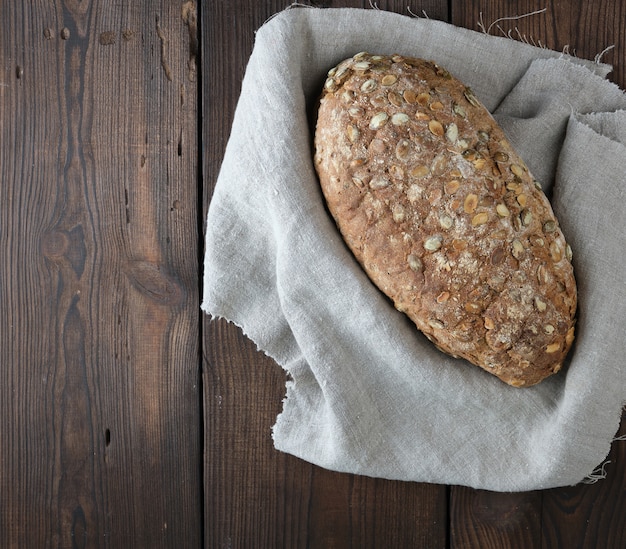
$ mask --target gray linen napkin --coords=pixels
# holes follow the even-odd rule
[[[441,22],[372,10],[338,9],[290,9],[275,16],[259,30],[247,69],[227,149],[208,214],[202,308],[206,313],[232,321],[289,373],[283,410],[273,430],[274,447],[326,468],[376,477],[462,485],[501,491],[518,491],[574,484],[585,478],[605,459],[617,429],[626,395],[625,337],[626,315],[626,206],[626,96],[605,78],[610,67],[506,39],[458,28]],[[442,354],[375,288],[348,251],[325,207],[312,163],[310,116],[327,71],[339,61],[362,50],[384,54],[395,53],[433,59],[467,84],[494,114],[549,195],[573,250],[580,304],[577,340],[564,371],[532,388],[514,389],[475,367]]]

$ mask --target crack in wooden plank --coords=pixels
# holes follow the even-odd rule
[[[160,24],[160,18],[157,13],[156,18],[156,31],[160,41],[160,47],[161,65],[166,76],[169,81],[172,81],[172,77],[171,70],[167,61],[167,53],[168,39]]]
[[[197,76],[197,64],[196,60],[199,46],[198,39],[197,9],[195,1],[191,0],[182,5],[182,13],[181,13],[184,24],[188,27],[189,35],[189,58],[187,63],[188,71],[188,80],[195,83]]]

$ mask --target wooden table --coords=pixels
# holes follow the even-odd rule
[[[0,548],[88,547],[135,548],[242,547],[460,548],[626,547],[626,442],[614,442],[604,480],[589,485],[519,494],[500,494],[460,487],[386,481],[329,472],[273,450],[270,432],[284,395],[284,373],[236,328],[222,321],[209,321],[199,310],[204,219],[221,162],[255,30],[273,14],[290,4],[287,0],[216,0],[202,4],[183,0],[31,0],[0,4]],[[626,88],[626,4],[622,2],[487,0],[478,4],[459,0],[389,1],[305,1],[321,7],[361,7],[424,15],[476,30],[504,17],[546,8],[545,12],[492,26],[491,33],[512,32],[512,36],[591,59],[604,50],[603,59],[615,65],[611,80]]]

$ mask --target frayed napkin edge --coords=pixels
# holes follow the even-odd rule
[[[239,328],[247,338],[251,340],[255,344],[257,351],[261,352],[277,363],[285,372],[289,373],[289,371],[286,367],[282,365],[280,360],[269,351],[263,348],[257,341],[262,341],[264,337],[258,338],[250,332],[248,330],[245,324],[229,318],[228,314],[222,314],[212,311],[210,306],[203,303],[202,310],[212,317],[214,319],[223,319]],[[605,473],[606,465],[611,462],[604,461],[608,455],[607,451],[602,464],[592,470],[588,476],[584,478],[581,482],[588,478],[595,482],[605,477],[601,476]],[[276,419],[276,423],[272,429],[272,438],[274,438],[274,430],[283,417],[284,412],[284,408],[289,398],[290,391],[293,391],[293,383],[288,380],[286,388],[286,394],[283,400],[283,410]],[[571,61],[580,59],[574,57],[573,60],[569,54],[564,54],[558,59],[563,59]],[[608,81],[596,72],[590,71],[591,72],[603,80],[615,86],[612,82]],[[451,24],[443,21],[436,21],[436,23],[451,26]],[[609,452],[610,450],[610,445],[616,440],[618,440],[622,437],[618,437],[609,442]],[[580,67],[586,67],[579,62],[574,62],[573,64]],[[492,38],[502,39],[503,37],[492,36]],[[471,32],[477,32],[470,29],[462,29]],[[405,17],[401,14],[393,14]],[[537,47],[528,44],[526,46]],[[307,461],[311,460],[302,457]],[[618,430],[619,428],[619,418],[618,420]],[[289,6],[292,7],[301,7],[299,6]],[[347,10],[352,8],[343,8]],[[520,41],[520,45],[524,45]],[[281,12],[275,15],[280,15]],[[593,131],[593,128],[589,128]],[[586,62],[591,63],[591,61]],[[306,6],[310,7],[314,6]]]
[[[199,308],[208,316],[210,321],[218,321],[223,320],[239,329],[245,337],[253,343],[257,352],[261,353],[272,360],[285,372],[289,373],[287,366],[283,365],[283,362],[289,362],[289,359],[283,360],[266,348],[263,348],[267,346],[262,343],[263,339],[256,334],[245,325],[247,324],[236,319],[236,312],[233,314],[222,312],[217,312],[217,307],[213,307],[204,300]]]
[[[626,108],[608,112],[577,113],[574,113],[570,118],[576,123],[582,126],[587,130],[592,132],[596,135],[610,142],[624,147],[626,153],[626,140],[622,141],[597,130],[589,122],[595,118],[599,118],[603,116],[623,116],[626,120]],[[625,102],[626,100],[626,93],[625,95]]]
[[[284,364],[270,351],[264,348],[257,342],[262,338],[258,338],[246,327],[245,322],[241,322],[234,319],[237,314],[218,313],[208,302],[203,301],[200,308],[209,317],[210,321],[225,321],[239,329],[245,337],[255,345],[256,351],[271,359],[285,374],[284,395],[281,401],[281,408],[270,428],[270,433],[274,448],[278,451],[293,456],[306,462],[325,469],[329,469],[328,465],[312,461],[309,456],[298,455],[289,448],[282,446],[276,436],[278,431],[282,429],[290,429],[288,406],[296,396],[296,382],[288,366]],[[595,466],[591,467],[589,471],[577,480],[569,483],[558,483],[542,486],[538,485],[530,488],[521,488],[517,490],[497,490],[501,492],[516,493],[531,490],[542,490],[562,487],[593,484],[605,480],[609,474],[611,462],[608,458],[615,443],[626,442],[626,435],[619,435],[622,415],[626,412],[626,396],[617,417],[614,436],[607,442],[608,446]],[[429,481],[418,479],[394,478],[390,477],[387,480],[436,484],[444,485],[444,482]],[[374,478],[386,478],[347,470],[331,469],[336,472]],[[474,486],[469,483],[462,486],[478,489],[484,489],[484,486]]]
[[[512,30],[501,35],[494,35],[489,32],[495,23],[505,20],[517,20],[531,16],[539,15],[545,12],[546,8],[524,14],[512,16],[506,16],[498,18],[488,26],[482,19],[483,15],[480,11],[479,20],[475,22],[478,29],[458,26],[450,22],[438,19],[430,18],[423,9],[423,17],[416,14],[407,6],[407,14],[380,9],[373,0],[369,0],[370,8],[343,7],[333,8],[326,8],[294,2],[267,18],[255,31],[255,35],[274,20],[283,17],[290,17],[292,12],[300,11],[297,8],[307,8],[311,10],[330,12],[375,12],[379,14],[383,13],[392,17],[397,17],[415,20],[427,21],[429,24],[453,27],[467,34],[476,34],[495,41],[506,40],[537,52],[549,52],[572,62],[577,65],[582,65],[601,77],[606,78],[614,69],[613,64],[601,61],[604,55],[616,47],[613,45],[609,45],[591,59],[577,56],[569,44],[565,45],[561,51],[552,49],[541,43],[518,33],[518,39],[512,35]]]
[[[621,419],[626,411],[626,398],[622,405],[617,422],[618,426],[614,436],[610,442],[609,450],[599,464],[589,473],[582,479],[580,480],[578,484],[594,484],[607,478],[608,474],[607,468],[612,462],[612,460],[607,459],[609,456],[614,444],[622,442],[626,442],[626,435],[618,435],[621,425]]]

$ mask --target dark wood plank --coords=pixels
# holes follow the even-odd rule
[[[269,434],[284,391],[284,374],[234,327],[222,321],[211,321],[203,326],[205,414],[210,419],[205,426],[205,522],[207,546],[246,546],[255,545],[335,547],[429,547],[446,546],[446,492],[444,487],[397,483],[329,472],[273,451]],[[607,466],[608,478],[595,485],[569,489],[519,494],[497,494],[457,487],[450,488],[450,547],[504,547],[579,546],[585,539],[590,547],[596,538],[607,547],[623,546],[624,486],[623,443],[615,443],[612,455],[615,468]],[[208,54],[203,61],[204,129],[204,215],[222,158],[247,59],[253,44],[253,30],[288,2],[240,2],[217,2],[210,16],[203,17],[203,43]],[[624,57],[618,38],[623,34],[623,18],[618,3],[605,2],[600,9],[592,12],[580,2],[549,3],[547,13],[491,27],[491,33],[512,31],[516,37],[591,58],[615,41],[618,47],[604,52],[603,60],[614,62]],[[478,30],[480,22],[486,27],[498,18],[540,10],[544,4],[524,2],[503,3],[495,0],[478,6],[455,1],[451,2],[453,23]],[[317,1],[312,5],[371,7],[407,13],[407,6],[398,2],[345,2]],[[435,2],[418,6],[408,5],[411,12],[446,19],[448,7]],[[618,64],[612,79],[623,86],[623,68]],[[229,38],[231,28],[237,28],[236,40]]]
[[[131,2],[36,0],[0,4],[0,146],[2,183],[0,190],[0,376],[0,547],[197,547],[201,544],[198,330],[197,159],[197,94],[190,58],[190,25],[182,17],[180,2],[149,0]]]
[[[447,545],[447,492],[442,486],[399,482],[335,473],[314,468],[309,503],[308,524],[308,547],[321,548],[333,547],[361,549],[426,547],[444,549]]]
[[[281,408],[286,378],[279,366],[257,350],[239,329],[221,320],[206,320],[203,325],[205,444],[205,542],[207,547],[349,547],[360,548],[397,547],[446,547],[447,489],[443,486],[395,482],[330,472],[274,450],[271,439],[271,428]],[[254,32],[266,19],[291,3],[286,1],[253,2],[240,0],[214,2],[210,11],[202,10],[202,59],[204,216],[216,181],[228,137],[245,67],[253,46]],[[411,8],[416,14],[427,8],[429,17],[446,18],[447,2],[430,1],[422,4],[412,2]],[[366,1],[317,1],[310,4],[328,7],[371,7]],[[378,8],[407,14],[407,3],[398,1],[377,2]]]
[[[207,328],[211,343],[207,349],[204,379],[205,425],[205,514],[206,547],[303,547],[307,542],[300,529],[306,521],[311,480],[311,467],[273,450],[270,428],[280,410],[283,394],[284,376],[281,369],[265,356],[257,352],[253,344],[224,321],[211,321]]]
[[[618,549],[626,547],[626,440],[615,441],[605,462],[598,467],[598,477],[593,484],[581,484],[574,487],[562,488],[545,491],[543,495],[542,531],[543,547],[574,547],[582,549],[594,549],[600,547],[610,549]],[[618,437],[626,438],[626,411],[622,417],[622,424]],[[607,478],[601,479],[604,474]]]
[[[501,549],[536,548],[541,547],[541,492],[532,492],[517,494],[499,493],[462,487],[452,487],[450,509],[450,547],[456,549],[480,548],[485,549]]]
[[[447,492],[443,486],[389,481],[331,472],[278,452],[272,446],[270,430],[281,407],[285,378],[280,368],[264,355],[260,354],[245,336],[222,320],[214,320],[207,328],[211,344],[207,348],[204,385],[206,413],[205,543],[207,547],[351,547],[358,549],[385,547],[446,548]]]
[[[448,2],[439,0],[423,0],[419,1],[411,0],[365,0],[361,2],[361,6],[353,6],[356,7],[371,8],[398,13],[409,16],[427,17],[431,19],[435,19],[447,21],[449,14]],[[345,5],[349,3],[336,1],[332,3],[333,7],[339,7],[340,4]],[[356,5],[356,2],[351,3]]]
[[[564,51],[582,58],[593,59],[601,53],[601,60],[614,65],[614,71],[609,78],[622,88],[626,89],[626,44],[624,38],[624,23],[626,19],[626,4],[618,0],[604,0],[597,2],[587,2],[583,0],[570,0],[565,2],[533,0],[488,0],[478,3],[459,0],[451,0],[451,20],[454,24],[481,31],[481,26],[493,35],[509,35],[513,38],[559,51]],[[523,16],[512,20],[504,19],[517,16]],[[524,15],[540,12],[529,16]]]
[[[614,444],[610,458],[614,468],[606,467],[607,478],[591,486],[583,484],[576,487],[521,494],[495,494],[458,487],[452,487],[450,513],[451,547],[512,548],[535,547],[600,547],[613,548],[624,547],[624,517],[626,513],[624,498],[626,492],[624,442]],[[454,24],[477,30],[484,29],[495,35],[506,35],[538,45],[592,59],[613,43],[617,46],[603,53],[602,60],[617,64],[610,78],[624,89],[626,83],[623,61],[626,57],[623,41],[625,16],[623,3],[610,1],[591,4],[580,1],[560,2],[510,1],[491,0],[478,4],[452,0],[451,17]],[[502,18],[530,14],[545,8],[545,12],[512,20]]]

